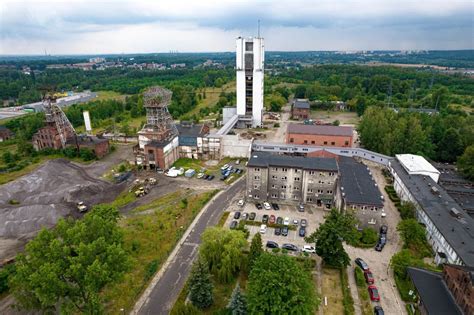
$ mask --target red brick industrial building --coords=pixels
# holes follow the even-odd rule
[[[104,138],[100,138],[95,136],[80,135],[75,138],[69,138],[66,145],[72,147],[79,146],[80,149],[85,148],[90,149],[94,153],[97,158],[101,158],[108,154],[109,150],[109,140]]]
[[[324,125],[313,125],[289,124],[287,129],[286,142],[287,143],[302,145],[330,146],[339,147],[352,147],[353,139],[353,128],[351,127]]]
[[[297,99],[293,102],[292,107],[292,117],[293,119],[302,120],[308,119],[310,114],[310,104],[308,100],[306,99]]]

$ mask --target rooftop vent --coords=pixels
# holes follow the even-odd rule
[[[439,189],[434,186],[432,187],[431,188],[431,192],[434,194],[439,194]]]
[[[460,211],[453,207],[453,208],[450,209],[450,212],[451,216],[455,217],[459,219],[463,216],[462,215]]]

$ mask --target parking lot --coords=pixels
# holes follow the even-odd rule
[[[274,216],[276,220],[280,216],[284,221],[285,217],[289,218],[289,226],[293,226],[297,228],[293,230],[289,229],[287,236],[279,235],[275,235],[275,228],[267,227],[266,233],[262,234],[262,242],[264,245],[268,241],[274,241],[280,246],[286,243],[295,245],[301,250],[305,244],[314,246],[314,244],[307,244],[304,239],[304,237],[299,236],[299,231],[301,219],[307,220],[306,231],[306,236],[308,236],[316,230],[323,221],[324,215],[328,212],[320,208],[306,205],[303,213],[298,210],[298,205],[286,205],[278,204],[280,210],[267,210],[263,208],[259,210],[254,203],[245,203],[244,206],[237,205],[238,197],[229,210],[230,214],[224,226],[230,227],[232,221],[238,221],[242,220],[242,214],[246,212],[249,216],[253,211],[257,216],[252,221],[261,223],[258,225],[245,225],[250,232],[250,240],[254,234],[259,233],[260,229],[260,224],[262,224],[263,215]],[[234,214],[238,211],[242,213],[239,219],[234,219]],[[298,220],[298,225],[293,224],[293,220]]]

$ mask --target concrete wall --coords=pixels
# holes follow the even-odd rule
[[[233,157],[248,158],[250,154],[250,149],[252,144],[252,140],[242,139],[237,135],[224,135],[221,139],[221,157]]]
[[[233,116],[237,114],[237,108],[235,107],[224,107],[222,113],[223,111],[223,125],[225,125]]]

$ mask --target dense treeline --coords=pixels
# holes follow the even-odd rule
[[[300,83],[295,89],[295,97],[305,97],[311,100],[332,101],[338,100],[347,101],[350,107],[362,114],[364,109],[371,105],[388,105],[398,107],[416,107],[445,108],[449,102],[469,106],[473,103],[474,87],[474,80],[466,77],[440,74],[439,73],[392,67],[373,67],[350,65],[325,65],[304,68],[300,70],[287,70],[278,75],[277,79],[287,82]]]
[[[455,162],[467,147],[474,144],[474,116],[448,110],[438,115],[430,115],[407,112],[396,113],[390,109],[372,106],[366,110],[359,125],[360,141],[367,149],[393,156],[394,154],[405,153],[420,154],[434,160],[444,162]]]
[[[154,85],[162,85],[172,89],[177,94],[188,93],[192,94],[195,88],[215,86],[220,87],[234,78],[233,68],[221,69],[196,69],[148,70],[144,71],[127,69],[112,68],[101,71],[86,71],[75,69],[47,70],[36,76],[33,71],[29,76],[13,69],[0,69],[0,99],[16,98],[20,104],[41,100],[41,90],[47,88],[57,91],[74,90],[78,91],[87,90],[106,90],[118,92],[124,94],[137,94],[147,87]]]

